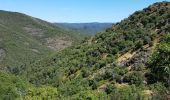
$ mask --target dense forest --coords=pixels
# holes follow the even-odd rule
[[[38,60],[35,60],[26,64],[14,67],[10,70],[0,70],[0,99],[5,100],[21,99],[28,100],[113,100],[170,100],[170,2],[158,2],[140,11],[135,12],[127,18],[118,23],[113,24],[113,26],[105,30],[105,32],[101,32],[92,37],[85,38],[79,43],[68,47],[59,52],[54,52],[51,54]]]

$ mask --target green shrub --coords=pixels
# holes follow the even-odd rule
[[[84,78],[89,76],[90,75],[90,71],[87,69],[82,69],[82,77]]]
[[[144,79],[142,74],[139,72],[135,72],[128,74],[123,78],[123,82],[126,82],[130,84],[134,84],[138,86],[142,84]]]
[[[114,86],[112,84],[108,84],[106,87],[105,93],[106,92],[108,94],[112,93],[114,90]]]
[[[151,73],[155,76],[154,77],[156,80],[165,82],[168,86],[169,83],[167,82],[170,82],[170,61],[169,63],[170,59],[170,43],[169,39],[170,37],[169,32],[168,34],[164,36],[162,42],[157,46],[156,50],[153,54],[149,63],[149,68],[151,69]]]

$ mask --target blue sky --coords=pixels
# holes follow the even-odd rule
[[[127,17],[135,11],[137,10],[141,10],[155,2],[166,1],[164,0],[0,0],[0,10],[3,10],[12,11],[24,13],[29,15],[35,17],[51,22],[71,22],[69,23],[78,22],[117,22]],[[170,0],[165,0],[168,1],[170,1]]]

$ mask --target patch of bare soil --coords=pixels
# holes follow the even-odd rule
[[[150,90],[144,90],[143,93],[145,96],[149,96],[148,97],[153,95],[153,92]]]
[[[105,59],[107,58],[108,54],[106,53],[105,52],[102,56],[102,59],[106,60]]]
[[[99,86],[97,90],[99,91],[97,92],[104,92],[105,91],[107,87],[107,83],[104,84],[100,86]]]
[[[117,60],[118,65],[120,66],[124,65],[122,63],[132,58],[136,53],[137,52],[132,52],[130,51],[126,53],[119,57]]]
[[[151,46],[152,52],[153,54],[153,52],[160,40],[161,36],[158,36],[158,37],[154,39],[153,44],[152,48]]]
[[[50,48],[56,51],[60,51],[66,48],[67,47],[68,47],[72,45],[72,42],[67,40],[64,38],[47,38],[46,41],[47,41],[46,45]]]
[[[118,88],[122,88],[130,86],[126,83],[123,83],[121,84],[117,83],[114,85]]]
[[[88,44],[89,47],[92,43],[93,38],[91,37],[88,41],[87,45]]]
[[[35,35],[41,37],[42,37],[43,33],[42,29],[31,27],[23,27],[23,30],[30,34],[31,35]]]

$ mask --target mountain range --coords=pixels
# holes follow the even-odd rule
[[[68,29],[76,30],[82,33],[83,34],[91,35],[95,35],[97,33],[105,31],[107,28],[111,27],[113,23],[104,23],[92,22],[90,23],[55,23],[55,25]]]

